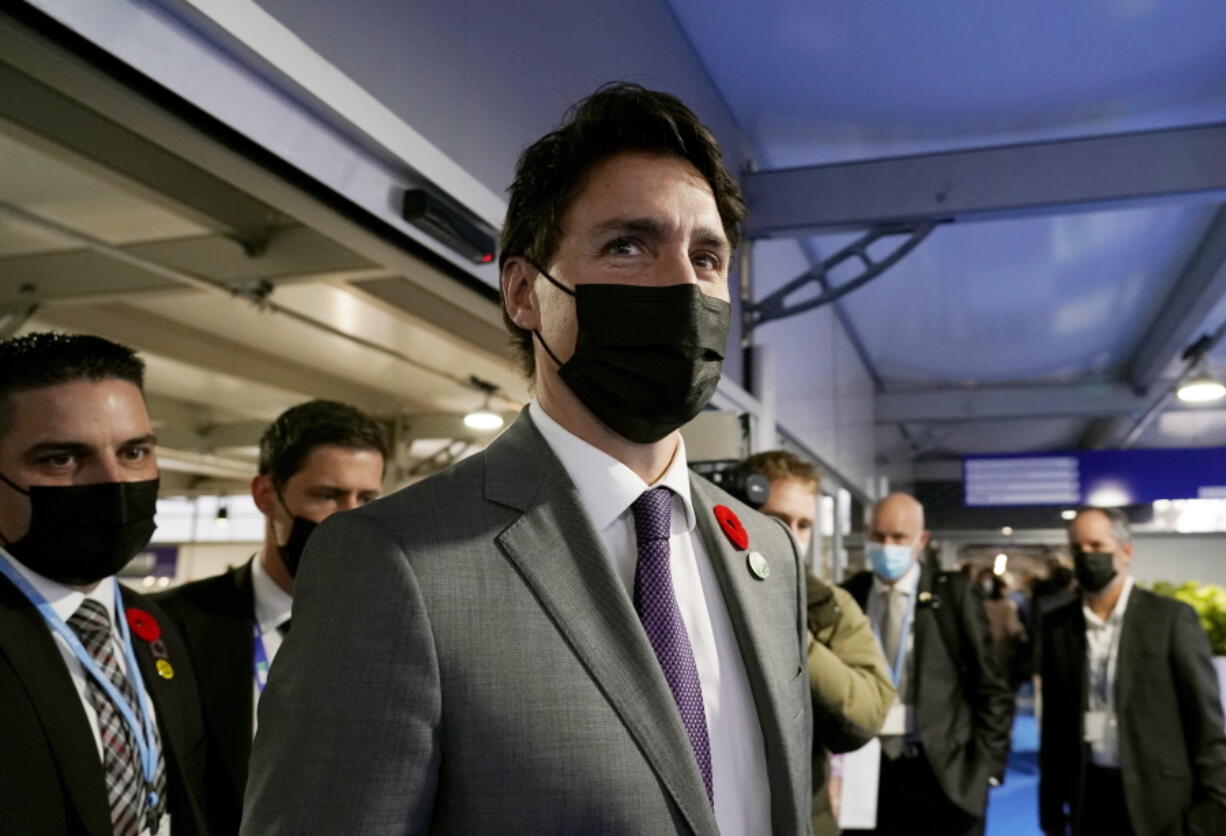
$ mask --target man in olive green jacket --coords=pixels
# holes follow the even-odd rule
[[[813,827],[815,836],[833,836],[839,832],[831,803],[829,788],[829,754],[853,751],[870,741],[879,730],[895,694],[883,656],[868,619],[850,594],[841,588],[826,584],[810,575],[808,579],[808,620],[810,636],[808,663],[814,715],[813,788]]]
[[[830,753],[842,753],[860,748],[877,734],[895,694],[883,655],[868,619],[849,592],[820,581],[810,571],[808,579],[809,676],[814,713],[813,778],[813,836],[835,836],[839,832],[829,793]],[[769,499],[760,507],[761,512],[782,520],[804,547],[810,542],[821,476],[814,466],[785,451],[776,450],[755,454],[741,464],[746,472],[760,474],[770,481]]]

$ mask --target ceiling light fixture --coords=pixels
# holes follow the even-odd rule
[[[480,431],[492,431],[501,428],[505,422],[502,416],[491,409],[490,404],[491,399],[498,389],[496,385],[475,376],[470,376],[469,381],[473,387],[485,393],[482,407],[465,415],[463,421],[466,427]]]
[[[1219,400],[1226,396],[1226,386],[1220,381],[1206,374],[1202,373],[1188,379],[1179,386],[1176,392],[1177,398],[1186,403],[1207,403]]]

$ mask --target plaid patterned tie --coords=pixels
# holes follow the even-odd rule
[[[103,761],[112,825],[115,836],[138,836],[142,828],[141,814],[145,806],[145,790],[138,745],[131,730],[105,691],[91,676],[87,676],[87,696],[96,713],[103,746]],[[87,598],[67,621],[95,662],[124,698],[135,715],[141,717],[132,686],[118,664],[111,635],[111,627],[105,606]],[[159,797],[159,807],[165,809],[165,768],[159,744],[155,789]]]
[[[634,587],[634,605],[672,692],[695,755],[709,800],[713,803],[712,768],[709,739],[701,686],[688,634],[677,603],[671,578],[669,537],[672,494],[668,488],[661,487],[645,491],[632,505],[638,553]]]

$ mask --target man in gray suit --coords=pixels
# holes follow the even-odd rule
[[[730,318],[728,271],[745,208],[713,138],[679,100],[630,84],[603,87],[520,157],[503,235],[500,264],[505,315],[537,394],[515,423],[482,453],[381,501],[329,518],[312,537],[297,577],[294,628],[278,656],[260,706],[243,827],[243,834],[796,834],[808,832],[810,731],[802,560],[783,526],[760,516],[689,471],[678,428],[704,407],[718,383]]]

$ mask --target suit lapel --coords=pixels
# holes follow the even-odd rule
[[[0,578],[0,650],[9,660],[37,712],[71,800],[88,832],[100,836],[108,836],[112,833],[104,773],[96,742],[77,690],[64,664],[58,647],[42,618],[21,592],[5,578]]]
[[[927,669],[932,663],[927,654],[928,642],[942,640],[939,634],[934,640],[930,634],[939,631],[933,603],[936,599],[932,595],[935,574],[930,564],[926,561],[920,561],[920,575],[916,589],[917,596],[913,613],[913,660],[910,666],[913,672]],[[917,712],[925,713],[927,706],[923,700],[922,677],[913,675],[903,684],[910,694],[901,695],[904,702],[909,697],[914,700]],[[934,606],[956,606],[956,601],[942,601]],[[926,602],[922,607],[919,602],[922,599]],[[947,649],[952,657],[954,649]],[[921,727],[928,724],[921,722]],[[904,636],[901,641],[908,640]],[[946,708],[941,706],[942,712]]]
[[[1138,589],[1134,586],[1130,593],[1128,604],[1123,616],[1114,674],[1116,713],[1123,716],[1131,695],[1132,676],[1127,673],[1136,669],[1137,657],[1140,653],[1146,637],[1144,631],[1147,624],[1153,626],[1152,620],[1147,617],[1146,609],[1149,603],[1146,599],[1145,590]]]
[[[495,541],[513,562],[628,729],[695,833],[716,833],[718,828],[673,697],[629,598],[614,571],[611,560],[584,513],[575,488],[525,412],[487,451],[486,497],[524,512]]]
[[[201,696],[207,724],[238,797],[244,794],[253,732],[253,650],[254,596],[252,581],[252,565],[250,561],[228,573],[224,580],[227,599],[217,602],[219,618],[193,619],[184,624],[188,646],[193,649],[193,664],[202,687]]]
[[[170,769],[172,757],[185,751],[185,741],[178,736],[184,725],[181,702],[177,694],[182,685],[182,679],[175,677],[167,680],[157,672],[155,659],[150,649],[150,643],[132,635],[131,639],[133,650],[145,689],[154,707],[164,758]],[[132,594],[121,586],[123,601],[116,604],[120,609],[118,617],[124,617],[124,611],[129,605],[145,609],[144,601],[132,600]],[[171,653],[168,662],[175,671],[183,670],[180,666],[186,666],[188,660],[175,658]]]
[[[771,616],[779,611],[780,603],[773,586],[787,582],[795,568],[774,564],[772,574],[762,581],[751,575],[747,562],[748,550],[737,550],[717,527],[713,509],[716,502],[708,493],[707,483],[691,474],[691,495],[697,522],[697,529],[717,577],[753,694],[766,751],[776,832],[785,827],[793,798],[783,790],[792,786],[791,764],[798,763],[803,753],[792,750],[796,735],[786,733],[795,724],[781,688],[801,671],[798,624],[772,621]]]

